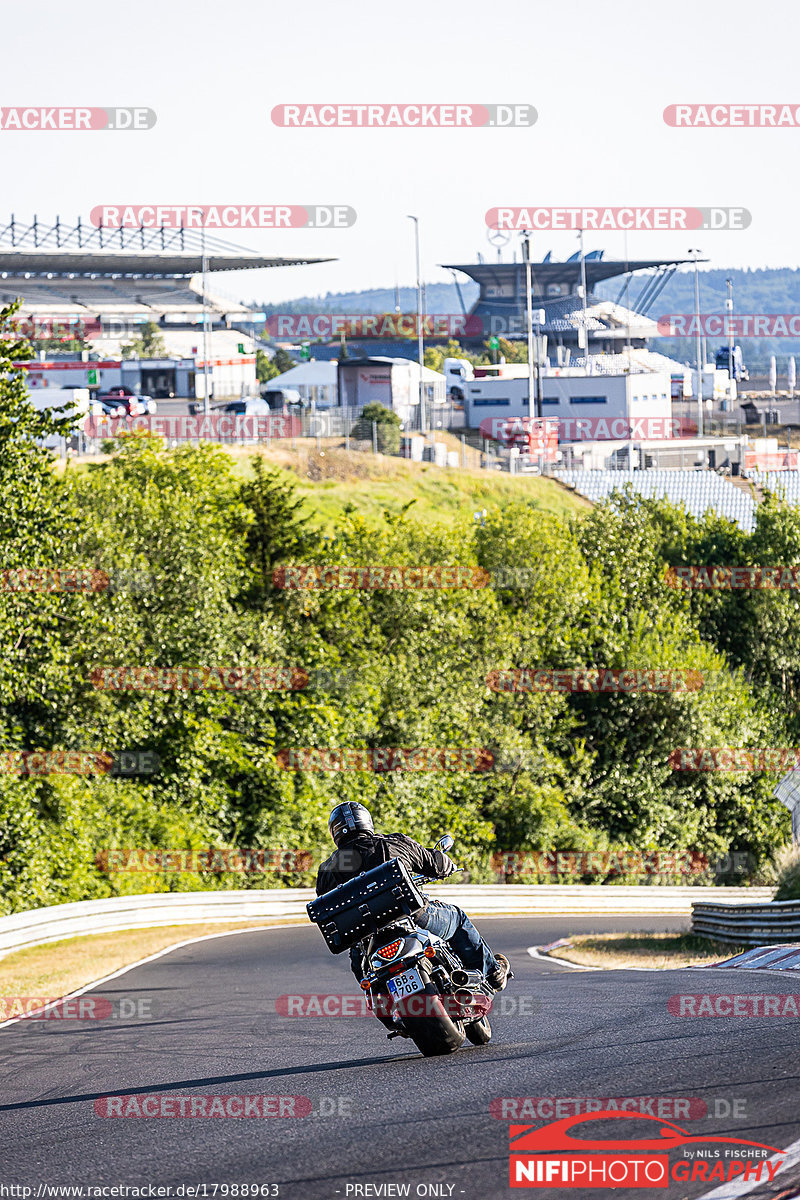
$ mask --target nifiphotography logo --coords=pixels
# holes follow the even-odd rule
[[[769,1145],[742,1139],[689,1133],[686,1129],[658,1118],[616,1109],[577,1115],[541,1126],[510,1125],[510,1187],[580,1188],[585,1189],[646,1188],[668,1188],[671,1183],[744,1181],[752,1185],[771,1182],[784,1161],[785,1151]],[[591,1135],[593,1122],[615,1120],[642,1122],[642,1138],[610,1139],[573,1134],[573,1128],[583,1126]],[[692,1146],[671,1164],[670,1152]]]

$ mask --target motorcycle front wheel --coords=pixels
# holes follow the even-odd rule
[[[465,1026],[465,1030],[466,1038],[474,1045],[484,1045],[489,1043],[492,1036],[492,1032],[489,1020],[484,1016],[479,1020],[471,1023]]]

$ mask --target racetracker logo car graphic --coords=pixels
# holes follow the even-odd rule
[[[670,1182],[726,1182],[739,1177],[753,1184],[771,1181],[783,1163],[785,1152],[773,1146],[743,1139],[691,1134],[681,1127],[647,1115],[609,1109],[590,1115],[576,1115],[539,1127],[512,1124],[509,1129],[510,1147],[509,1186],[596,1189],[669,1187]],[[640,1127],[646,1135],[640,1138],[604,1139],[573,1135],[573,1127],[591,1127],[593,1123],[612,1119],[649,1123]],[[670,1165],[669,1152],[687,1146],[712,1146],[716,1147],[703,1159],[682,1158]],[[747,1147],[751,1152],[745,1157],[738,1147]]]

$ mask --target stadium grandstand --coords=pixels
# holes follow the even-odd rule
[[[590,354],[613,354],[622,344],[645,349],[649,340],[658,336],[657,323],[646,315],[678,267],[690,261],[685,259],[614,261],[604,259],[604,250],[594,250],[583,257],[577,253],[564,262],[552,261],[549,252],[542,261],[531,264],[531,297],[536,310],[544,310],[544,323],[539,330],[554,345],[576,354],[584,343]],[[476,264],[445,265],[445,269],[467,275],[479,285],[479,295],[468,315],[475,321],[480,321],[484,339],[491,335],[518,338],[525,336],[527,327],[526,272],[524,261],[486,263],[482,259]],[[600,284],[624,276],[615,300],[604,299],[596,291]],[[634,300],[629,300],[633,276],[645,272]],[[583,281],[586,289],[585,309],[582,292]]]
[[[713,471],[707,470],[672,470],[554,470],[553,476],[592,502],[597,503],[608,499],[614,492],[630,488],[634,494],[649,499],[665,499],[675,504],[682,505],[690,515],[700,519],[708,511],[713,511],[734,522],[745,532],[752,532],[755,521],[755,503],[752,494]]]
[[[553,262],[549,256],[531,265],[531,296],[535,310],[544,310],[544,322],[538,329],[548,340],[548,352],[561,363],[589,354],[593,359],[648,350],[649,341],[662,336],[655,320],[646,315],[679,266],[695,260],[673,259],[617,261],[605,260],[603,249],[588,253],[581,264],[579,253],[564,262]],[[476,333],[458,338],[463,345],[477,351],[492,335],[518,341],[527,337],[527,312],[525,266],[523,262],[484,262],[479,254],[479,263],[443,266],[452,273],[463,314]],[[418,351],[415,337],[397,341],[382,340],[382,354],[414,358]],[[479,296],[468,311],[456,273],[466,274],[479,285]],[[326,343],[314,344],[314,356],[319,360],[339,357],[339,339],[332,339]],[[375,343],[364,337],[352,337],[347,340],[352,353],[370,354]],[[614,300],[601,296],[596,289],[618,277],[623,277]],[[683,394],[682,365],[670,360],[670,373],[681,379],[675,394]],[[653,365],[640,357],[637,365],[625,364],[621,369],[653,370]],[[428,344],[447,341],[447,337],[425,337]],[[581,292],[583,277],[586,281],[586,305]],[[637,279],[635,298],[630,299],[635,275]]]
[[[136,335],[136,326],[151,322],[158,325],[168,357],[183,358],[195,351],[206,313],[212,355],[228,354],[243,342],[252,355],[256,325],[251,307],[226,298],[207,282],[210,274],[307,265],[334,260],[305,257],[293,258],[263,256],[194,228],[162,228],[110,229],[85,224],[41,223],[36,216],[29,224],[12,218],[0,230],[0,305],[22,298],[22,306],[17,319],[27,322],[33,330],[55,327],[67,334],[74,329],[101,357],[118,357],[121,346]]]

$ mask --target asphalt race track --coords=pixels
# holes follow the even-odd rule
[[[279,995],[356,992],[345,959],[329,955],[316,928],[287,928],[214,938],[169,953],[95,989],[125,1015],[93,1020],[26,1020],[0,1030],[2,1184],[37,1185],[169,1185],[179,1197],[178,1185],[213,1184],[275,1184],[284,1200],[334,1200],[347,1197],[423,1195],[469,1200],[509,1195],[508,1123],[490,1114],[490,1102],[503,1097],[678,1097],[705,1100],[706,1118],[675,1121],[689,1130],[788,1147],[799,1138],[798,1065],[800,1018],[680,1017],[669,1013],[666,1000],[675,993],[800,993],[796,975],[754,971],[584,972],[534,960],[525,950],[572,932],[608,929],[670,929],[683,924],[677,918],[632,917],[481,919],[480,924],[493,946],[510,954],[516,975],[505,996],[505,1014],[493,1013],[494,1041],[484,1048],[467,1047],[451,1057],[424,1060],[406,1040],[390,1041],[374,1018],[276,1015]],[[154,1117],[124,1118],[96,1115],[95,1100],[124,1093],[185,1097],[277,1095],[309,1097],[313,1111],[302,1119]],[[658,1188],[616,1190],[614,1196],[700,1197],[718,1185],[699,1181]],[[747,1193],[753,1200],[800,1195],[798,1167]],[[636,1137],[643,1122],[633,1120],[599,1136]],[[538,1187],[539,1198],[581,1196],[584,1190]]]

